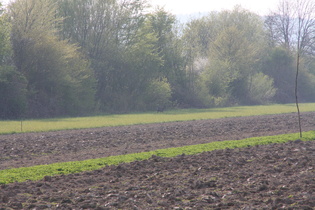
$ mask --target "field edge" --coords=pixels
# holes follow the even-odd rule
[[[1,170],[0,173],[0,185],[16,182],[24,182],[28,180],[36,181],[42,179],[47,176],[51,176],[64,175],[100,169],[109,165],[118,165],[122,163],[126,163],[145,160],[151,158],[152,156],[167,157],[173,157],[184,154],[187,155],[193,155],[205,152],[213,151],[213,150],[242,148],[252,146],[263,145],[277,143],[284,143],[297,140],[310,141],[315,140],[315,131],[303,132],[303,138],[299,139],[299,133],[287,134],[272,136],[256,137],[239,140],[220,141],[203,144],[194,145],[157,150],[146,152],[123,155],[115,156],[111,156],[103,158],[85,160],[50,164],[48,165],[40,165],[28,167],[16,168]]]
[[[295,104],[271,104],[273,105],[245,106],[241,106],[220,108],[200,109],[194,109],[174,110],[166,111],[162,113],[136,113],[132,114],[110,115],[87,117],[61,118],[46,119],[28,120],[0,121],[0,135],[20,133],[45,132],[65,130],[73,130],[89,128],[111,127],[158,123],[175,122],[202,120],[226,118],[255,116],[266,115],[283,114],[294,113],[296,110]],[[301,113],[310,112],[315,112],[315,103],[302,103],[300,106]]]

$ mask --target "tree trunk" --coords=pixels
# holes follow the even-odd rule
[[[300,58],[300,54],[298,51],[297,56],[297,68],[296,72],[295,87],[295,94],[296,104],[298,115],[298,122],[300,134],[300,138],[302,138],[302,132],[301,119],[299,106],[298,97],[298,78],[299,72]]]

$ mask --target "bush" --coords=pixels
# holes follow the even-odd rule
[[[26,110],[26,80],[21,74],[14,70],[12,66],[0,66],[0,99],[1,97],[0,106],[0,119],[5,119],[22,118]]]
[[[249,96],[251,100],[254,104],[266,104],[270,102],[275,95],[277,90],[274,86],[274,80],[270,77],[262,73],[257,73],[250,79],[249,86]]]
[[[171,100],[170,102],[172,92],[171,89],[170,85],[165,77],[161,79],[154,79],[149,85],[145,93],[145,97],[144,99],[145,105],[147,110],[153,110],[162,111],[171,106]]]

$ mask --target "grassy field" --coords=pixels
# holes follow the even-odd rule
[[[163,122],[186,121],[208,119],[235,117],[257,115],[266,115],[296,112],[295,104],[287,104],[285,105],[250,106],[205,109],[196,109],[174,110],[161,113],[152,112],[150,113],[123,114],[119,115],[108,115],[88,117],[68,118],[42,119],[17,121],[0,121],[0,134],[5,134],[25,132],[40,132],[60,130],[75,129],[100,127],[111,126],[117,126],[139,124],[158,123]],[[301,112],[306,112],[315,111],[315,103],[309,103],[300,105]]]
[[[28,180],[39,180],[47,176],[52,176],[64,174],[78,173],[83,171],[96,170],[109,165],[116,165],[123,163],[148,159],[153,155],[164,157],[174,157],[183,154],[192,155],[204,152],[228,148],[232,149],[237,148],[275,143],[284,143],[298,139],[299,134],[286,134],[282,135],[265,137],[257,137],[241,140],[221,141],[204,144],[165,149],[161,149],[153,151],[125,155],[105,157],[106,158],[93,159],[81,161],[58,163],[47,165],[40,165],[31,167],[8,169],[0,171],[0,185],[15,182],[22,182]],[[302,141],[310,141],[315,139],[315,131],[304,132]]]

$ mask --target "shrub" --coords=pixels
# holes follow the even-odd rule
[[[170,102],[172,92],[171,89],[170,85],[165,77],[161,79],[156,79],[152,80],[147,89],[145,93],[145,97],[144,101],[146,105],[146,109],[149,110],[153,110],[162,111],[167,108],[171,106],[171,100]]]
[[[270,77],[262,73],[257,73],[250,79],[249,86],[249,96],[251,100],[254,104],[266,104],[270,102],[275,95],[277,90],[274,86],[274,80]]]

